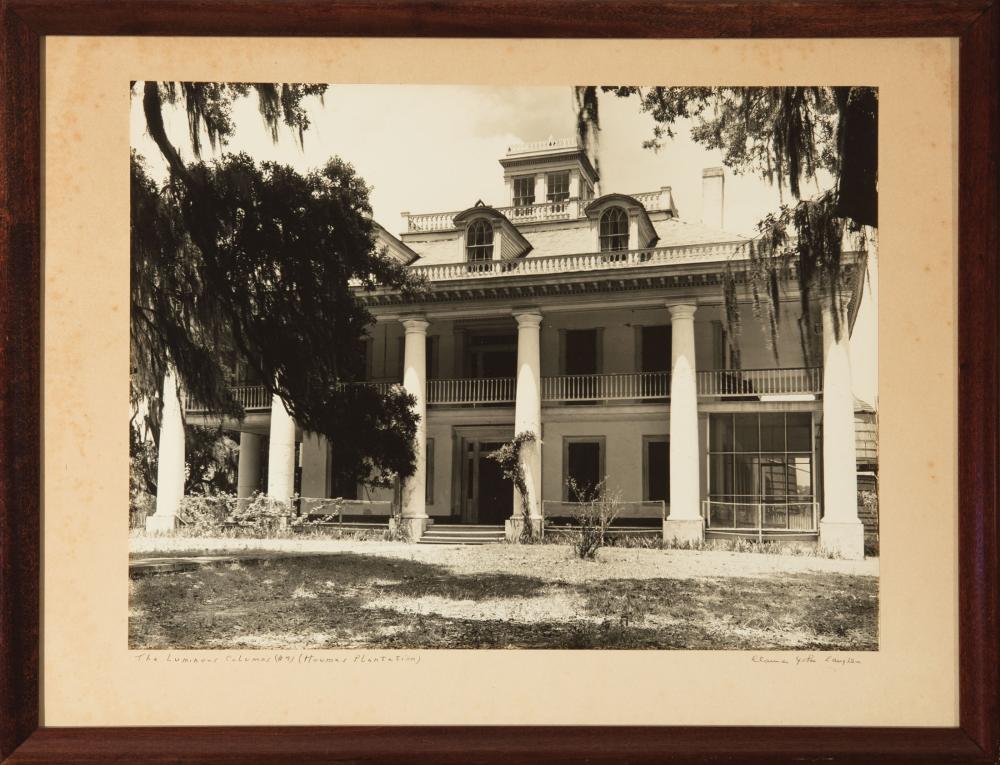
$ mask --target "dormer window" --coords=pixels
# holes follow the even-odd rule
[[[547,202],[555,204],[562,203],[569,199],[569,171],[562,171],[564,172],[547,173]]]
[[[610,252],[628,249],[629,241],[629,222],[627,213],[620,207],[609,207],[601,216],[600,221],[599,240],[601,252]]]
[[[535,184],[535,180],[534,176],[522,176],[513,178],[514,184],[514,189],[513,202],[515,207],[526,207],[534,204]]]
[[[494,241],[494,234],[492,225],[489,221],[480,219],[473,222],[467,229],[466,240],[467,259],[470,270],[486,270],[493,259]]]

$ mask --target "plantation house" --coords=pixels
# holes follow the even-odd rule
[[[304,513],[324,498],[346,497],[345,519],[385,522],[396,507],[413,538],[445,538],[467,526],[486,536],[515,535],[524,521],[521,502],[488,453],[518,433],[533,432],[538,440],[523,447],[529,523],[559,523],[573,517],[571,480],[583,488],[603,482],[624,499],[618,523],[631,528],[656,528],[665,538],[691,541],[726,535],[815,540],[847,557],[863,556],[863,532],[857,509],[855,414],[848,335],[864,289],[863,264],[855,254],[845,253],[851,292],[840,338],[833,333],[832,308],[816,306],[801,320],[796,278],[783,285],[777,359],[766,340],[768,329],[744,307],[737,361],[725,319],[724,276],[728,264],[743,299],[749,261],[744,238],[723,231],[724,177],[720,167],[703,171],[704,221],[688,222],[678,215],[669,186],[633,195],[600,189],[598,172],[575,140],[551,140],[511,147],[500,161],[508,194],[501,207],[476,202],[463,211],[404,215],[398,238],[379,227],[381,244],[428,280],[429,291],[413,303],[388,288],[362,294],[376,321],[367,344],[368,379],[381,385],[403,385],[417,400],[416,473],[394,492],[336,485],[332,444],[295,426],[282,404],[261,385],[240,388],[247,419],[226,425],[240,431],[239,496],[261,489],[277,499],[299,495]],[[166,480],[151,528],[173,527],[178,490]],[[166,434],[160,460],[184,460]],[[204,423],[210,418],[188,401],[187,422]]]

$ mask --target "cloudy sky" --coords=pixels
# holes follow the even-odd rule
[[[312,97],[305,102],[312,123],[301,148],[291,131],[284,131],[275,145],[259,118],[255,95],[234,104],[235,135],[226,151],[249,151],[255,158],[282,161],[304,171],[321,166],[334,154],[349,161],[373,188],[372,198],[376,220],[397,233],[402,210],[414,213],[464,210],[480,199],[491,205],[505,205],[502,170],[497,161],[511,144],[571,136],[575,134],[575,114],[571,87],[461,87],[451,86],[333,85],[322,99]],[[680,124],[676,137],[657,153],[641,146],[652,135],[653,121],[639,110],[638,99],[601,96],[600,166],[603,192],[636,193],[670,185],[682,219],[701,221],[701,169],[722,164],[719,152],[706,150],[689,139],[689,124]],[[734,175],[727,169],[725,228],[738,233],[751,234],[757,221],[779,205],[778,190],[759,178]],[[133,99],[132,142],[156,169],[162,169],[162,160],[146,134],[139,101]],[[176,112],[168,117],[168,128],[177,145],[187,146],[184,115]]]

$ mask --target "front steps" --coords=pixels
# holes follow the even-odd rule
[[[497,525],[446,524],[435,523],[428,526],[419,540],[420,544],[474,545],[499,543],[504,541],[505,537],[504,526]]]

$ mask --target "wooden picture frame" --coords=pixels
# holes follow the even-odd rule
[[[521,0],[479,0],[464,3],[434,0],[377,3],[288,0],[279,5],[258,0],[1,0],[0,21],[0,369],[0,760],[13,763],[178,762],[316,763],[321,762],[710,762],[771,763],[800,761],[1000,763],[1000,631],[998,561],[998,319],[998,236],[1000,200],[998,181],[1000,1],[994,0],[751,2],[616,0],[601,3]],[[42,42],[47,35],[164,35],[707,38],[957,37],[960,41],[959,134],[959,540],[960,726],[949,728],[632,727],[609,729],[597,727],[362,727],[40,728],[41,448],[41,357]]]

